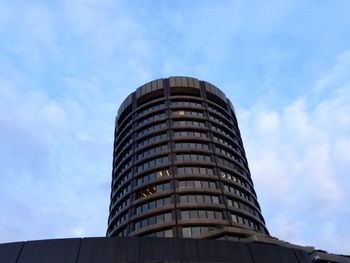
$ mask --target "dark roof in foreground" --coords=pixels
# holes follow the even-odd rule
[[[0,244],[0,263],[47,263],[101,263],[130,262],[217,262],[244,263],[308,263],[312,262],[310,256],[304,251],[297,249],[289,248],[263,243],[249,243],[228,241],[210,240],[182,239],[175,238],[129,237],[118,238],[114,237],[101,237],[97,238],[80,238],[62,239],[44,240],[10,243]]]

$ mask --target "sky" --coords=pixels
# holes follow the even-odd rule
[[[282,240],[301,245],[308,245],[336,253],[350,254],[350,37],[349,1],[302,0],[227,1],[159,0],[81,0],[39,1],[1,0],[0,8],[0,243],[26,240],[105,235],[108,215],[112,162],[114,120],[118,107],[127,95],[143,84],[155,79],[183,75],[205,80],[220,88],[234,104],[256,191],[270,234]]]

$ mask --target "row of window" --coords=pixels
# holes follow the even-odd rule
[[[160,165],[164,164],[169,163],[169,159],[168,156],[165,156],[161,157],[151,160],[147,162],[145,162],[140,165],[138,165],[137,170],[137,172],[140,172],[144,170],[152,167],[156,165]]]
[[[173,115],[176,116],[191,116],[202,117],[204,116],[203,112],[196,111],[184,110],[180,110],[176,111],[173,111]]]
[[[137,207],[136,206],[136,210],[137,214],[142,213],[147,211],[158,207],[159,208],[165,205],[170,205],[171,203],[171,198],[169,197],[165,197],[167,198],[163,198],[151,201],[143,204]]]
[[[171,101],[171,106],[182,106],[197,107],[202,107],[202,104],[197,102],[186,100],[188,101],[181,101],[173,100],[175,101]]]
[[[137,115],[137,116],[141,116],[145,114],[158,109],[165,108],[165,104],[163,101],[162,103],[153,105],[145,109],[138,112]]]
[[[179,189],[195,188],[216,189],[217,189],[215,182],[202,180],[186,180],[182,181],[179,181]],[[171,189],[170,183],[169,182],[161,184],[148,186],[141,189],[136,192],[136,199],[151,195],[158,192],[167,191]]]
[[[116,234],[116,236],[120,237],[124,237],[127,236],[127,229],[128,228],[124,227],[123,228],[119,230]]]
[[[228,192],[232,193],[245,199],[251,202],[254,202],[252,197],[248,194],[247,194],[241,190],[238,189],[234,187],[226,185],[225,183],[224,186],[224,190]]]
[[[205,150],[209,150],[209,145],[207,143],[203,143],[187,142],[178,142],[176,143],[175,144],[175,148],[178,149],[186,149]]]
[[[201,195],[197,194],[195,195],[181,195],[180,198],[180,203],[208,203],[218,204],[220,203],[219,200],[218,196],[206,195]]]
[[[231,158],[229,159],[234,159],[236,161],[240,163],[243,163],[237,155],[222,148],[218,147],[216,147],[216,152],[224,155],[227,157]]]
[[[262,219],[261,215],[254,209],[247,205],[241,202],[235,201],[236,200],[227,199],[227,201],[228,205],[233,207],[238,208],[242,210],[244,210],[253,215],[261,219]]]
[[[143,151],[137,155],[137,159],[141,159],[158,153],[164,152],[169,150],[168,144],[163,144],[165,145],[160,145],[153,148],[148,149],[144,151]]]
[[[175,137],[186,137],[184,138],[193,137],[204,138],[208,138],[206,133],[205,132],[195,131],[190,131],[182,130],[180,131],[175,131],[174,134]]]
[[[184,210],[186,211],[181,211],[181,218],[182,220],[195,219],[213,219],[222,220],[223,218],[223,213],[219,211],[209,210]]]
[[[162,192],[167,191],[171,189],[170,182],[166,183],[150,186],[146,187],[141,189],[136,192],[136,199],[137,199],[154,194],[158,192]]]
[[[188,180],[184,181],[179,181],[179,189],[194,188],[200,188],[213,189],[217,189],[215,182],[210,181],[198,180]]]
[[[162,113],[153,115],[149,117],[139,121],[137,124],[137,126],[140,126],[152,121],[158,120],[167,116],[167,113],[165,112]]]
[[[202,107],[202,103],[186,100],[187,101],[175,100],[170,102],[172,106],[188,106],[193,108],[194,107],[199,108],[197,107]],[[139,111],[138,111],[136,116],[138,117],[155,110],[165,108],[165,102],[161,102],[161,103],[156,104]],[[209,109],[214,112],[220,115],[224,115],[226,118],[230,119],[226,112],[223,111],[215,108],[212,106],[208,106]],[[132,122],[132,118],[130,116],[129,119],[124,122],[122,126],[119,127],[119,130],[121,130],[126,126]]]
[[[196,161],[207,162],[211,162],[211,157],[209,155],[193,154],[176,154],[176,161],[181,162],[189,162]]]
[[[138,148],[143,147],[149,144],[159,141],[164,140],[168,138],[166,133],[161,133],[163,134],[158,134],[154,136],[147,138],[139,142],[137,145]]]
[[[212,130],[224,135],[230,138],[234,138],[235,136],[232,135],[234,134],[231,134],[225,130],[212,123],[211,126]],[[234,131],[233,128],[231,131],[235,132]]]
[[[151,237],[173,237],[173,233],[172,229],[168,229],[166,230],[165,230],[154,232],[144,235],[144,236]]]
[[[143,135],[151,132],[157,130],[163,129],[167,127],[167,123],[165,122],[164,122],[145,128],[138,132],[137,137],[139,137]]]
[[[188,126],[199,127],[203,127],[203,128],[205,127],[205,123],[200,121],[186,120],[177,120],[173,122],[173,126],[175,127]]]
[[[213,135],[213,137],[214,141],[215,141],[219,142],[236,151],[241,154],[242,154],[241,150],[236,146],[230,143],[229,143],[227,139],[224,139],[215,135]],[[235,141],[237,141],[236,137],[232,137],[230,138],[234,140]]]
[[[127,207],[130,203],[130,197],[127,197],[126,199],[117,206],[115,210],[115,214],[118,214],[123,208]]]
[[[123,154],[124,155],[119,156],[118,161],[119,163],[124,161],[126,157],[130,155],[132,151],[132,147],[128,147],[130,148],[126,148],[126,149]],[[117,160],[116,158],[115,161]]]
[[[221,120],[221,119],[216,117],[211,114],[210,113],[209,119],[212,120],[213,120],[221,124],[222,125],[223,125],[229,129],[232,130],[234,129],[231,124],[226,121]]]
[[[230,119],[229,115],[225,112],[216,108],[212,106],[209,106],[208,104],[208,109],[212,111],[217,114],[224,116],[229,119]]]
[[[214,172],[212,168],[204,167],[200,167],[196,166],[196,167],[187,166],[185,167],[178,167],[177,170],[177,174],[186,175],[198,174],[205,175],[214,175]]]
[[[113,192],[117,190],[121,185],[132,177],[132,171],[131,169],[128,173],[123,176],[119,177],[113,185],[114,185],[113,188]]]
[[[245,187],[246,188],[250,189],[250,187],[248,187],[246,182],[236,176],[233,175],[225,171],[221,170],[220,173],[221,177],[228,180],[235,182]]]
[[[117,144],[119,144],[121,140],[122,141],[132,130],[132,126],[128,126],[130,127],[124,130],[124,131],[121,129],[118,130],[117,140]]]
[[[122,214],[117,217],[114,224],[116,225],[114,226],[119,226],[121,224],[127,221],[129,217],[128,216],[127,210],[126,212]]]
[[[258,225],[254,222],[248,219],[241,216],[235,214],[231,214],[231,217],[232,221],[236,223],[245,225],[256,230],[259,230]]]
[[[237,165],[234,163],[225,159],[218,157],[217,160],[218,164],[225,166],[223,167],[228,167],[235,171],[236,171],[241,174],[244,175],[245,175],[245,174],[242,168]]]
[[[130,134],[123,142],[123,143],[119,145],[117,144],[118,145],[115,149],[115,153],[118,153],[122,151],[126,146],[132,142],[132,137]]]
[[[144,115],[152,111],[165,108],[165,104],[163,101],[162,103],[153,105],[145,109],[140,111],[137,113],[137,117]],[[181,106],[198,107],[202,107],[201,103],[199,103],[191,101],[171,101],[171,106]],[[124,125],[123,126],[127,125],[130,121],[130,120]]]
[[[209,227],[205,226],[197,226],[195,227],[182,227],[182,233],[183,237],[187,238],[190,237],[198,235],[209,231],[210,229]]]
[[[114,194],[113,199],[114,200],[116,201],[117,200],[121,197],[125,195],[127,192],[131,191],[132,187],[130,183],[129,183],[124,186]]]
[[[166,222],[170,222],[172,219],[171,211],[167,213],[165,213],[154,216],[148,217],[144,219],[134,223],[134,229],[137,230],[151,225],[158,224]]]
[[[160,170],[162,171],[157,171],[149,173],[137,179],[137,185],[145,184],[146,183],[165,176],[170,176],[169,170]]]
[[[132,159],[130,158],[129,160],[120,166],[118,167],[116,167],[115,173],[118,174],[122,173],[129,168],[132,164]]]

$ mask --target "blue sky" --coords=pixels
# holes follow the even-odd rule
[[[256,190],[270,233],[278,238],[302,245],[311,245],[334,252],[350,254],[350,175],[350,38],[349,1],[276,1],[162,1],[142,0],[128,1],[90,0],[26,1],[0,1],[0,201],[0,242],[80,236],[104,236],[106,230],[110,190],[114,120],[118,106],[128,94],[144,83],[157,78],[179,75],[191,76],[208,81],[222,89],[235,106]]]

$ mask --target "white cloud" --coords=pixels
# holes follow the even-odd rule
[[[309,99],[310,94],[306,94],[280,110],[268,111],[268,105],[264,108],[260,105],[251,110],[243,109],[242,120],[238,109],[238,116],[245,141],[248,158],[259,197],[266,220],[272,234],[284,240],[307,245],[312,245],[338,253],[349,253],[347,245],[332,241],[344,235],[349,227],[343,218],[348,218],[350,214],[347,203],[350,198],[350,187],[348,158],[350,145],[350,82],[338,82],[339,78],[343,80],[343,71],[338,71],[338,76],[332,68],[329,74],[321,78],[330,80],[327,85],[333,88],[314,106]],[[333,68],[344,68],[347,64],[347,72],[350,72],[350,65],[344,58],[349,58],[346,51]],[[314,89],[319,88],[319,80]]]

